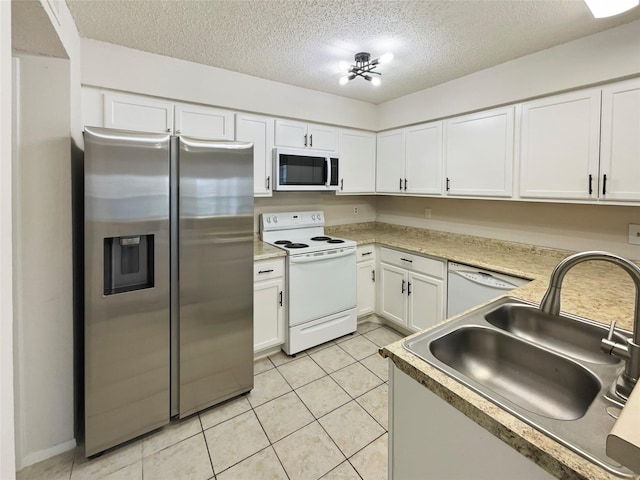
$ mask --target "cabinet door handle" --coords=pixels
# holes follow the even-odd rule
[[[267,270],[261,270],[258,272],[259,274],[270,273],[274,271],[273,269],[269,269]]]
[[[592,184],[593,177],[592,174],[589,174],[588,183],[588,192],[590,196],[593,193]]]
[[[406,282],[403,278],[402,282],[401,293],[404,294],[405,292],[405,284]]]
[[[304,146],[307,147],[307,139],[308,135],[306,133],[304,136]]]
[[[279,294],[279,305],[282,306],[283,306],[283,291],[280,291]]]
[[[400,260],[405,261],[410,263],[414,262],[410,259],[402,258],[400,258]]]
[[[606,195],[606,186],[607,176],[605,173],[603,176],[603,187],[602,194],[605,195]]]
[[[402,190],[402,178],[400,178],[399,181],[399,190]]]
[[[340,189],[341,191],[343,190],[344,180],[345,179],[341,179],[340,185]]]
[[[167,128],[166,131],[167,133],[171,133],[171,128]]]
[[[266,190],[270,190],[270,176],[267,176],[266,181]]]
[[[372,275],[372,282],[376,283],[375,282],[375,269],[371,271]]]
[[[407,180],[405,177],[404,182],[404,189],[406,192],[407,188]]]
[[[310,143],[309,141],[310,144],[308,145],[311,147],[313,147],[313,143],[312,138],[313,140],[313,136],[311,133],[309,136]]]
[[[446,190],[447,192],[450,191],[450,180],[447,176],[446,181]]]
[[[412,291],[411,293],[411,282],[408,282],[408,286],[407,291],[408,295],[411,295]]]
[[[176,130],[176,135],[180,135],[182,133],[181,130]]]

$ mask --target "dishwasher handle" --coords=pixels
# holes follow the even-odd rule
[[[468,272],[452,270],[448,270],[450,275],[454,274],[460,276],[465,279],[476,284],[500,290],[504,290],[506,291],[513,290],[519,286],[498,278],[488,273],[478,272]],[[496,284],[497,281],[501,284]]]

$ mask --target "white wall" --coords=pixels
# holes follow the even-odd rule
[[[51,32],[62,45],[68,59],[22,55],[20,62],[18,107],[13,113],[17,123],[13,187],[14,245],[15,270],[14,283],[15,330],[14,334],[16,402],[15,421],[16,465],[18,469],[74,447],[73,330],[72,246],[71,227],[71,143],[80,143],[82,138],[80,120],[80,40],[66,3],[41,1],[40,12],[53,28]],[[27,28],[18,21],[13,28]]]
[[[82,84],[131,92],[276,116],[296,118],[310,121],[374,130],[376,106],[369,103],[262,79],[248,75],[114,45],[94,40],[82,39]]]
[[[14,304],[16,319],[16,399],[18,468],[74,447],[73,414],[73,334],[71,254],[71,194],[69,121],[70,115],[69,80],[69,60],[49,57],[21,55],[16,60],[18,76],[17,89],[19,119],[16,126],[17,145],[14,188],[15,282]]]
[[[342,196],[331,193],[302,192],[274,192],[274,197],[256,198],[254,204],[255,232],[259,233],[259,215],[266,212],[323,210],[325,214],[325,225],[329,226],[345,224],[371,222],[375,221],[376,215],[375,205],[376,201],[376,196]],[[353,212],[356,207],[359,213]]]
[[[0,433],[0,479],[12,479],[15,475],[14,413],[13,362],[13,271],[12,248],[12,77],[11,42],[11,2],[0,2]]]
[[[518,202],[514,201],[396,197],[377,197],[377,221],[463,234],[466,234],[576,251],[589,250],[603,250],[612,252],[631,259],[640,260],[640,246],[627,244],[629,223],[640,224],[640,206],[619,206]],[[431,209],[431,219],[424,218],[426,208]]]
[[[379,105],[377,116],[378,121],[377,130],[383,130],[505,104],[607,81],[640,74],[640,20],[507,62],[434,87],[401,97]]]

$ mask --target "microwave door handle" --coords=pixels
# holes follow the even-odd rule
[[[326,164],[326,168],[325,171],[326,175],[325,180],[325,185],[328,189],[330,187],[331,177],[331,160],[328,156],[325,160]]]

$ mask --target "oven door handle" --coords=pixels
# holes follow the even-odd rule
[[[339,258],[351,255],[355,255],[356,251],[355,249],[352,249],[332,254],[328,253],[323,253],[323,255],[299,256],[291,256],[289,262],[293,264],[294,263],[306,263],[317,262]]]

